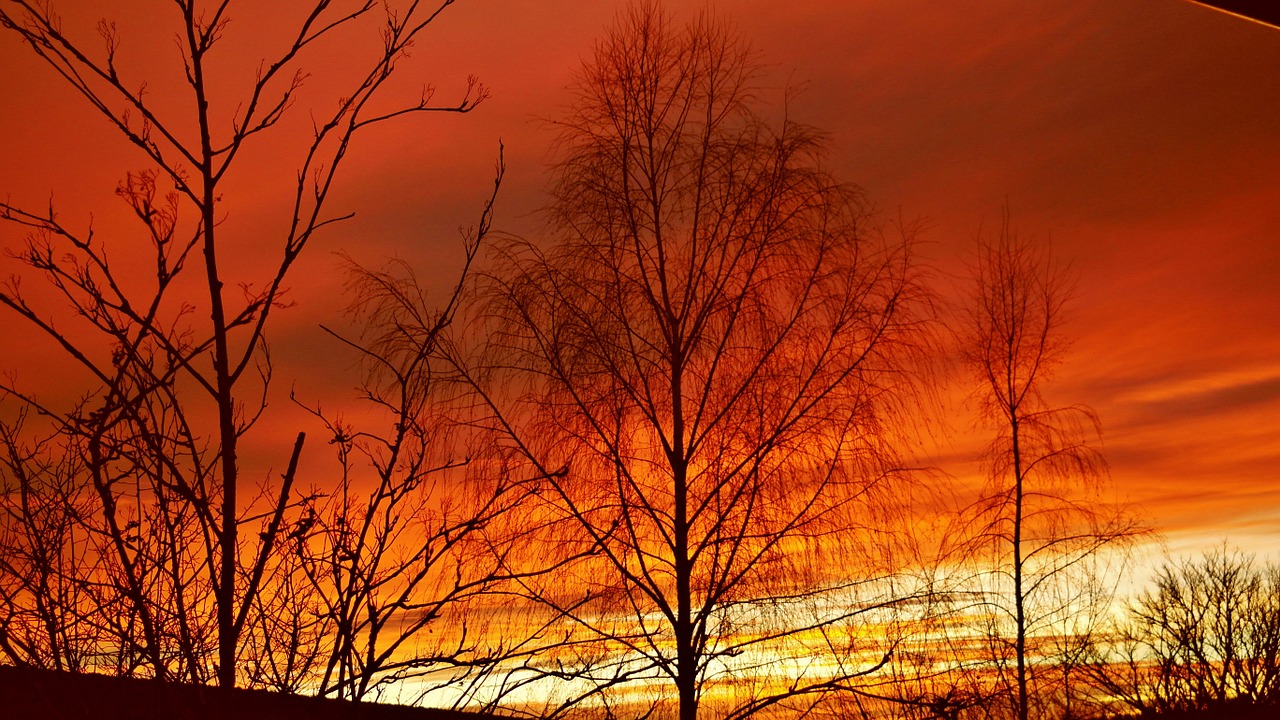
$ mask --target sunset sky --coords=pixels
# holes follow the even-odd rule
[[[922,246],[946,293],[980,231],[997,226],[1005,202],[1019,235],[1048,239],[1079,278],[1067,334],[1076,340],[1049,399],[1091,405],[1100,413],[1116,494],[1137,505],[1174,552],[1195,551],[1224,540],[1262,554],[1280,546],[1280,32],[1179,0],[1014,0],[939,3],[928,0],[668,0],[665,5],[683,17],[708,5],[733,20],[770,67],[759,94],[778,105],[788,86],[796,90],[789,116],[830,132],[832,169],[867,192],[881,223],[920,222]],[[282,317],[272,337],[279,376],[303,397],[336,398],[352,383],[344,357],[317,324],[343,324],[339,250],[371,265],[396,255],[447,285],[460,254],[456,228],[473,223],[491,186],[499,139],[505,144],[508,175],[498,203],[496,225],[504,231],[536,237],[553,132],[548,125],[572,99],[566,86],[625,0],[459,0],[420,44],[406,67],[407,91],[433,83],[442,102],[458,93],[472,73],[493,93],[472,115],[421,117],[392,125],[358,142],[333,208],[358,212],[357,219],[325,235],[293,277],[295,308]],[[123,145],[25,49],[6,36],[0,50],[0,194],[38,208],[53,197],[64,218],[84,224],[91,213],[101,233],[120,227],[125,210],[111,192],[126,170],[142,168],[142,158]],[[122,56],[138,71],[177,57],[164,17],[171,3],[54,2],[91,39],[95,20],[121,13]],[[269,226],[270,193],[259,188],[293,161],[281,146],[279,168],[269,157],[235,180],[228,221],[248,249]],[[47,370],[53,348],[16,339],[21,326],[4,314],[0,366],[31,386],[60,387]],[[956,401],[931,462],[958,477],[973,473],[969,409]],[[228,53],[251,71],[256,41],[269,37],[270,11],[241,9],[228,30]],[[315,58],[315,84],[344,61],[340,55]],[[295,433],[296,416],[279,408],[280,438]],[[0,226],[0,244],[15,248],[20,234]],[[162,77],[148,91],[163,99]]]

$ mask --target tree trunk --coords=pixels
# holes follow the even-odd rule
[[[196,94],[201,148],[200,160],[201,188],[200,204],[206,279],[210,302],[210,316],[214,343],[215,399],[218,413],[218,431],[221,454],[222,490],[219,566],[219,579],[216,596],[218,636],[218,686],[234,688],[236,677],[235,659],[238,636],[236,623],[237,517],[237,490],[238,472],[234,410],[233,379],[230,374],[228,334],[216,248],[215,229],[216,181],[209,109],[203,72],[203,53],[208,44],[200,35],[192,8],[188,6],[186,20],[191,59],[192,85]]]
[[[1024,494],[1023,484],[1024,478],[1021,456],[1019,424],[1016,408],[1011,408],[1011,425],[1013,460],[1015,477],[1014,520],[1012,542],[1014,579],[1016,632],[1015,641],[1017,693],[1017,720],[1028,720],[1028,695],[1026,661],[1026,618],[1023,579],[1022,534]]]

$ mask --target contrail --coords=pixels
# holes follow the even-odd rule
[[[1280,3],[1275,0],[1215,0],[1211,1],[1189,0],[1194,3],[1272,28],[1280,29]]]

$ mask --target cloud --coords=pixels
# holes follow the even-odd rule
[[[1153,423],[1154,419],[1181,416],[1204,417],[1212,414],[1227,413],[1273,402],[1280,397],[1280,368],[1267,368],[1259,370],[1238,369],[1212,374],[1199,374],[1189,377],[1181,377],[1140,384],[1123,392],[1116,400],[1135,404],[1134,411]]]

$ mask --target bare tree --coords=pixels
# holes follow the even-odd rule
[[[117,59],[125,53],[114,23],[99,23],[100,46],[66,32],[50,3],[7,0],[0,7],[0,25],[9,39],[22,41],[152,166],[126,176],[116,191],[137,217],[142,238],[110,237],[64,224],[52,207],[35,211],[7,201],[0,203],[0,219],[29,230],[28,246],[17,255],[53,292],[30,295],[14,280],[0,295],[0,302],[54,342],[83,373],[85,399],[67,409],[23,397],[85,447],[86,472],[100,501],[104,543],[131,625],[122,643],[136,645],[152,675],[204,681],[215,674],[220,685],[234,686],[242,637],[290,505],[303,436],[294,445],[281,482],[264,484],[257,498],[247,497],[239,446],[264,410],[272,371],[267,344],[268,321],[282,305],[289,271],[320,230],[351,215],[330,212],[327,203],[353,138],[375,125],[406,115],[431,111],[468,112],[485,94],[473,79],[456,102],[434,105],[429,91],[402,105],[381,97],[407,49],[453,0],[432,3],[317,0],[297,14],[282,49],[264,60],[252,77],[218,76],[228,68],[216,61],[230,27],[231,1],[176,0],[167,11],[177,38],[176,63],[185,81],[184,91],[162,104],[146,93],[145,79],[130,79]],[[381,27],[382,44],[346,87],[335,88],[332,106],[312,108],[312,134],[297,158],[296,181],[278,224],[282,233],[273,241],[253,240],[256,274],[233,277],[223,259],[232,247],[244,252],[244,239],[229,235],[222,221],[234,208],[222,203],[224,188],[272,133],[280,134],[307,76],[301,59],[351,27],[367,23]],[[215,85],[240,87],[234,94],[213,93]],[[260,525],[260,533],[240,533],[246,522]]]
[[[920,337],[918,295],[908,242],[891,242],[869,227],[857,191],[824,172],[821,136],[787,119],[770,123],[753,96],[759,69],[749,48],[727,25],[706,13],[682,28],[651,3],[625,11],[578,76],[575,104],[562,125],[561,151],[549,214],[554,242],[544,245],[513,241],[500,251],[488,292],[492,336],[487,365],[463,368],[545,483],[532,511],[554,523],[548,549],[591,554],[560,572],[526,582],[528,596],[549,611],[563,643],[519,668],[528,681],[564,680],[547,713],[592,701],[620,713],[628,692],[649,692],[678,706],[679,718],[695,719],[711,688],[719,688],[717,713],[737,718],[785,703],[814,704],[830,693],[848,690],[887,661],[886,644],[868,649],[848,627],[858,617],[872,618],[898,598],[891,583],[865,566],[876,553],[876,498],[896,483],[885,421],[913,383],[913,352]],[[834,647],[847,662],[813,667],[816,652],[832,658]]]
[[[1270,563],[1261,566],[1250,556],[1223,548],[1209,552],[1199,559],[1167,562],[1155,575],[1154,587],[1143,591],[1131,602],[1128,612],[1113,633],[1100,641],[1089,673],[1102,693],[1143,714],[1225,710],[1232,707],[1280,705],[1280,568]]]
[[[997,688],[1018,720],[1027,720],[1039,698],[1034,696],[1035,684],[1068,667],[1077,646],[1054,641],[1088,634],[1088,620],[1099,618],[1107,603],[1106,586],[1098,584],[1094,564],[1107,561],[1104,552],[1120,548],[1142,530],[1123,510],[1105,501],[1099,489],[1106,476],[1105,460],[1093,444],[1101,431],[1095,412],[1085,405],[1053,407],[1042,394],[1066,348],[1061,332],[1062,312],[1071,292],[1064,273],[1053,261],[1047,248],[1018,238],[1011,229],[1006,211],[998,238],[980,244],[968,314],[960,334],[963,359],[972,372],[983,416],[995,434],[985,456],[991,481],[967,521],[974,530],[961,552],[989,563],[990,572],[982,573],[977,584],[986,597],[975,616],[986,619]]]
[[[309,590],[300,596],[315,602],[324,628],[303,652],[315,665],[313,681],[318,692],[359,700],[409,679],[417,689],[415,700],[491,709],[528,685],[512,669],[534,661],[547,647],[548,620],[521,601],[521,587],[580,558],[589,551],[547,553],[542,545],[548,520],[530,509],[545,478],[530,471],[496,435],[471,383],[457,369],[455,320],[473,291],[472,266],[491,228],[493,207],[505,169],[500,153],[494,190],[476,226],[465,233],[465,264],[451,293],[436,302],[410,264],[395,260],[376,270],[348,263],[352,311],[362,330],[359,340],[329,332],[359,355],[363,375],[359,397],[375,412],[354,423],[319,407],[310,409],[328,428],[342,474],[335,490],[311,495],[289,536]],[[283,633],[284,645],[298,644],[291,629],[303,623],[290,622]]]
[[[355,312],[365,329],[361,340],[341,340],[360,354],[364,375],[360,396],[377,415],[354,423],[317,408],[313,410],[329,430],[342,475],[335,489],[311,501],[289,535],[302,570],[325,618],[315,679],[317,693],[360,700],[408,679],[422,689],[418,694],[440,702],[446,689],[453,705],[492,702],[483,678],[506,656],[506,645],[514,641],[494,627],[502,588],[523,574],[512,557],[526,552],[534,539],[516,513],[524,507],[537,485],[509,474],[491,451],[492,437],[472,432],[466,420],[473,401],[456,393],[462,388],[440,349],[441,338],[454,321],[473,260],[490,228],[493,204],[504,168],[499,161],[497,182],[476,228],[467,236],[465,264],[458,283],[441,304],[433,304],[410,268],[401,261],[377,271],[350,265]]]
[[[79,519],[92,511],[93,499],[80,467],[81,458],[75,453],[59,452],[56,436],[25,440],[23,428],[26,412],[19,410],[13,423],[0,423],[0,568],[0,655],[13,664],[76,671],[88,665],[99,636],[86,618],[95,609],[84,579],[92,573],[93,555],[84,549],[93,541]]]

